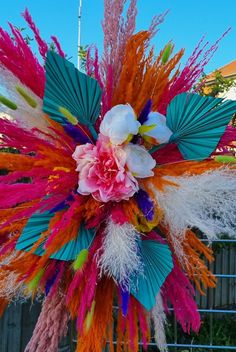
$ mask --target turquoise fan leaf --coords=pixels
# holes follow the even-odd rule
[[[173,262],[171,252],[168,245],[159,243],[159,242],[151,240],[143,240],[140,245],[140,255],[141,255],[144,267],[143,273],[139,273],[138,277],[133,278],[131,288],[131,294],[148,310],[152,309],[156,302],[156,297],[167,277],[173,268]]]
[[[16,249],[24,251],[30,251],[35,243],[38,241],[42,233],[48,229],[50,221],[55,214],[56,213],[45,212],[43,213],[36,213],[30,218],[23,231],[16,245]],[[66,244],[59,250],[50,257],[54,259],[66,261],[75,260],[78,255],[82,249],[88,249],[95,235],[95,231],[92,229],[87,229],[81,224],[77,237]],[[46,252],[43,247],[45,243],[41,243],[34,253],[41,256]]]
[[[216,148],[226,128],[236,111],[236,101],[226,100],[219,98],[208,97],[195,94],[182,93],[176,96],[169,104],[167,110],[167,125],[173,133],[169,142],[177,143],[179,149],[185,160],[202,160],[210,156],[211,154]]]
[[[61,112],[64,108],[77,119],[79,123],[85,125],[91,129],[92,129],[99,115],[102,91],[97,81],[76,69],[74,65],[67,60],[52,51],[48,51],[46,62],[46,83],[43,104],[43,111],[47,113],[52,119],[62,124],[65,122],[65,115]]]

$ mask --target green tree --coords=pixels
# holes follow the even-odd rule
[[[223,76],[219,70],[216,70],[215,73],[215,79],[213,83],[208,85],[207,84],[203,84],[201,88],[200,93],[202,95],[215,97],[218,96],[219,93],[223,93],[228,91],[231,87],[236,87],[236,80],[232,78],[227,78],[223,77]],[[202,78],[202,83],[206,79],[206,75],[205,74]]]
[[[78,55],[80,59],[80,69],[81,71],[85,71],[86,69],[86,61],[87,57],[88,45],[84,46],[80,46],[78,50]]]

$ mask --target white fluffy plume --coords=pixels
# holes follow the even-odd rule
[[[226,167],[215,170],[206,172],[200,175],[193,176],[186,174],[180,177],[166,177],[170,181],[176,183],[180,187],[166,186],[164,193],[155,189],[155,194],[160,206],[164,211],[164,221],[169,226],[172,236],[182,239],[187,228],[192,227],[197,227],[211,240],[222,234],[225,234],[236,237],[236,170]]]
[[[166,315],[164,310],[162,298],[160,292],[159,292],[156,298],[156,304],[152,310],[151,312],[151,316],[154,324],[155,338],[157,345],[157,346],[161,352],[167,352],[168,350],[166,340],[165,329],[166,319]]]
[[[37,128],[43,131],[48,131],[48,124],[44,118],[43,119],[44,114],[42,111],[42,107],[43,101],[37,96],[27,87],[21,83],[19,79],[13,75],[10,71],[0,66],[0,94],[14,102],[17,106],[16,110],[9,109],[8,107],[1,104],[1,116],[3,116],[16,121],[21,124],[21,126],[27,129]],[[35,108],[31,107],[15,89],[19,86],[24,89],[28,96],[32,97],[37,105]]]
[[[5,257],[3,261],[0,261],[0,298],[4,298],[8,300],[9,302],[12,301],[26,300],[30,295],[25,289],[23,282],[19,280],[19,274],[12,271],[6,269],[2,270],[3,267],[8,264],[14,259],[17,254],[16,250],[13,253],[6,257]]]
[[[19,275],[13,272],[10,271],[6,272],[5,270],[3,279],[0,271],[0,281],[1,279],[0,288],[0,298],[3,298],[8,300],[9,301],[13,301],[26,300],[30,295],[26,293],[25,286],[19,280]]]
[[[130,278],[141,271],[142,271],[142,262],[140,256],[138,252],[138,243],[140,239],[140,235],[131,224],[125,223],[121,225],[113,222],[112,219],[109,219],[105,231],[104,241],[103,239],[102,247],[97,254],[97,262],[100,269],[101,276],[103,273],[112,278],[123,287],[125,287],[129,289],[130,285],[129,284]]]

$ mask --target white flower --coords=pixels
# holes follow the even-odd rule
[[[130,172],[137,178],[144,178],[149,177],[154,175],[153,171],[151,170],[155,167],[156,163],[156,162],[144,147],[130,143],[124,147],[124,149],[126,153],[126,164]]]
[[[157,112],[150,112],[148,116],[147,120],[143,125],[151,128],[145,132],[145,128],[140,128],[143,129],[143,133],[142,133],[144,137],[147,136],[153,138],[159,144],[168,142],[170,137],[173,133],[167,126],[166,124],[166,120],[165,116]],[[153,127],[153,128],[150,127],[154,126]]]
[[[100,132],[104,135],[110,138],[111,143],[117,145],[121,144],[127,140],[130,135],[137,135],[140,125],[136,118],[135,113],[131,106],[127,104],[128,105],[117,105],[107,112],[104,117],[101,123],[100,128]]]

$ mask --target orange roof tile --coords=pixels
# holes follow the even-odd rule
[[[219,71],[220,71],[223,77],[232,77],[236,76],[236,60],[235,60],[231,62],[216,70]],[[214,81],[215,77],[215,71],[207,75],[206,83],[207,82]]]

